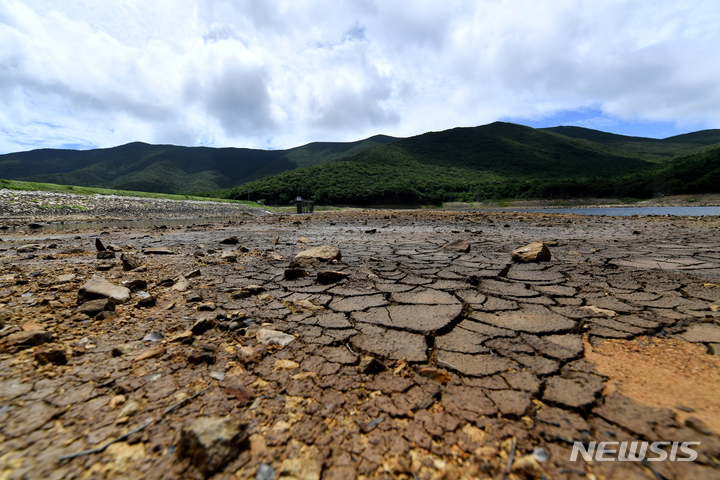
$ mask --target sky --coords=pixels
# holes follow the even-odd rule
[[[95,0],[0,0],[0,153],[46,148],[105,148],[136,141],[176,145],[281,149],[318,141],[352,141],[378,134],[406,137],[426,132],[505,121],[536,127],[575,125],[620,134],[660,138],[720,126],[720,5],[717,0],[492,0],[446,1],[342,0],[315,1],[297,0],[114,0],[108,3]]]

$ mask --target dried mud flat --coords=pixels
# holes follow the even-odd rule
[[[720,478],[720,361],[720,330],[717,306],[720,300],[720,220],[713,218],[614,218],[537,214],[369,211],[292,216],[269,215],[234,224],[0,236],[0,478],[214,478],[218,479],[475,478],[633,479]],[[573,441],[701,441],[696,462],[570,462]],[[510,251],[535,240],[549,242],[553,260],[540,263],[511,263]],[[306,248],[324,245],[341,249],[341,259],[325,262],[292,259]],[[126,271],[120,256],[141,265]],[[96,238],[112,253],[97,254]]]

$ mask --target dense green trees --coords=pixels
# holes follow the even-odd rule
[[[536,164],[536,174],[510,175],[459,166],[457,162],[447,162],[450,166],[441,166],[441,161],[425,162],[398,155],[393,156],[385,155],[378,159],[364,154],[349,161],[343,161],[290,171],[237,187],[228,193],[228,198],[263,198],[272,203],[284,204],[292,202],[297,194],[323,204],[428,204],[451,201],[477,201],[508,198],[628,197],[647,198],[657,195],[720,192],[720,147],[675,159],[665,163],[647,163],[627,174],[627,168],[618,168],[610,158],[604,176],[601,169],[586,168],[581,162],[577,167],[577,174],[571,176],[564,169],[548,168],[547,164]],[[530,166],[517,161],[520,170],[531,171]],[[585,171],[594,171],[595,175],[585,175]]]

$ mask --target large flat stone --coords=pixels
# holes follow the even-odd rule
[[[125,287],[114,285],[102,277],[94,276],[82,286],[78,292],[78,302],[83,302],[89,300],[108,298],[112,299],[116,303],[124,303],[130,300],[130,290]]]

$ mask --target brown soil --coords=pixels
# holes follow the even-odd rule
[[[681,422],[691,415],[702,420],[716,433],[720,432],[720,358],[706,354],[706,347],[701,344],[693,344],[681,340],[642,337],[632,340],[613,339],[602,342],[599,347],[594,349],[586,342],[585,358],[596,364],[599,373],[609,378],[603,394],[608,395],[617,390],[642,405],[658,408],[670,408],[676,412]]]

